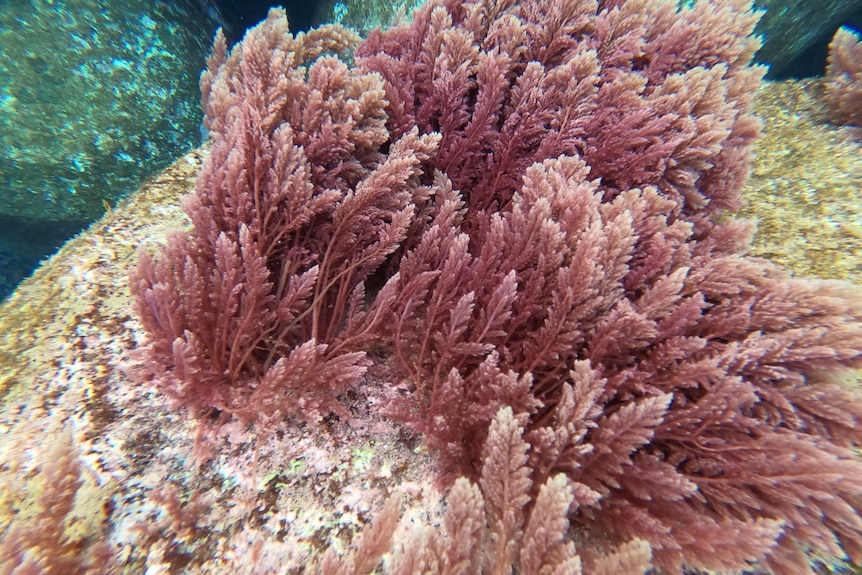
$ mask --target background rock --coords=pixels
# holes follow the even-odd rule
[[[29,0],[3,3],[0,15],[0,220],[0,299],[43,254],[52,251],[74,232],[103,214],[106,206],[139,187],[143,180],[201,143],[198,79],[216,24],[198,4],[131,0],[100,2],[89,0]]]

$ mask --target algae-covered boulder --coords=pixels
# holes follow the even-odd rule
[[[755,147],[755,157],[744,195],[747,202],[740,215],[756,220],[758,228],[752,247],[752,254],[770,259],[798,275],[849,280],[862,285],[862,146],[852,138],[852,133],[827,123],[822,112],[822,86],[816,81],[801,82],[787,81],[765,84],[756,103],[756,111],[765,123],[764,135]]]

